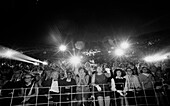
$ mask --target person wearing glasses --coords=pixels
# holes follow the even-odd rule
[[[38,87],[36,83],[35,84],[35,79],[33,74],[28,72],[28,73],[25,74],[23,78],[23,84],[21,88],[22,88],[22,93],[21,94],[23,98],[22,103],[21,101],[20,105],[35,105],[36,103],[36,97],[38,94],[38,88],[36,87]]]
[[[126,74],[124,78],[126,78],[127,82],[127,92],[126,90],[127,93],[126,98],[127,96],[128,104],[129,105],[136,105],[137,103],[137,98],[135,96],[139,95],[138,94],[141,90],[142,89],[138,78],[137,75],[136,76],[134,70],[129,67],[126,69]]]

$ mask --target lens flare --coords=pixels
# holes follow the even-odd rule
[[[122,49],[126,49],[130,47],[130,44],[129,43],[125,41],[126,42],[122,42],[120,45],[120,46]]]
[[[78,56],[72,56],[69,60],[70,64],[74,65],[75,66],[81,63],[81,58]]]
[[[60,51],[66,51],[67,47],[64,45],[60,45],[59,48]]]
[[[124,50],[117,48],[115,51],[115,55],[118,56],[123,56],[124,54]]]
[[[44,65],[48,65],[48,62],[47,61],[43,61],[42,64]]]
[[[5,47],[0,46],[0,56],[1,58],[5,58],[19,61],[30,63],[34,64],[37,63],[41,63],[47,65],[45,64],[49,64],[44,62],[33,58],[23,54],[24,53],[19,52],[15,50],[10,49]]]
[[[144,61],[149,62],[155,62],[162,61],[168,59],[169,53],[167,54],[162,54],[164,55],[160,54],[157,54],[149,56],[147,56],[144,58],[143,59]]]

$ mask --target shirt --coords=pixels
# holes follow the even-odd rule
[[[59,81],[56,81],[52,80],[52,82],[51,87],[49,91],[50,91],[54,92],[59,93],[58,82]]]

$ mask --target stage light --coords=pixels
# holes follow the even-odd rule
[[[45,62],[44,62],[33,58],[23,54],[24,53],[19,52],[15,50],[10,49],[5,47],[0,47],[0,57],[9,59],[16,60],[29,63],[36,65],[38,64],[39,66],[39,63],[45,64],[45,65],[49,63]]]
[[[34,62],[33,65],[38,66],[39,64],[40,63]]]
[[[125,41],[126,42],[122,42],[120,45],[120,46],[122,49],[126,49],[130,47],[130,44],[129,43]]]
[[[115,55],[119,56],[123,56],[124,54],[124,50],[117,48],[115,51]]]
[[[44,65],[48,65],[48,62],[47,61],[43,61],[42,64]]]
[[[5,56],[9,58],[13,56],[15,54],[12,50],[8,50],[5,52]]]
[[[143,59],[144,61],[149,62],[155,62],[162,61],[169,58],[167,57],[169,56],[165,55],[155,54],[157,55],[147,56],[144,58]]]
[[[81,63],[81,58],[78,56],[72,56],[69,60],[70,63],[75,66]]]
[[[64,45],[60,45],[59,48],[60,51],[66,51],[67,47]]]

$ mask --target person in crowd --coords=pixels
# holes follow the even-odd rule
[[[129,105],[137,105],[137,97],[136,97],[140,91],[142,89],[138,78],[137,75],[135,75],[133,70],[129,67],[126,69],[126,73],[128,73],[123,77],[126,78],[127,84],[127,92],[126,90],[127,95],[126,95],[128,102]]]
[[[21,85],[22,90],[21,94],[23,98],[23,99],[20,104],[21,105],[36,105],[37,103],[38,90],[37,86],[38,87],[36,83],[35,84],[35,79],[33,74],[31,73],[26,73],[24,76],[23,80],[24,80],[22,87]]]
[[[153,76],[148,68],[149,67],[142,67],[141,74],[139,74],[139,80],[141,84],[143,91],[141,95],[143,96],[141,99],[142,104],[147,105],[153,105],[157,102],[154,101],[157,101],[155,97],[156,97],[155,92],[154,85],[155,81]]]
[[[74,105],[73,100],[75,100],[76,94],[76,83],[75,79],[72,78],[73,76],[71,71],[69,70],[67,70],[67,78],[64,78],[60,83],[61,95],[60,99],[61,98],[60,104],[61,102],[61,106],[71,106],[73,103]]]
[[[134,75],[138,75],[138,71],[136,66],[134,66],[136,65],[131,62],[126,66],[132,69],[130,70],[132,70]]]
[[[127,86],[127,82],[126,78],[124,78],[123,70],[121,69],[116,69],[114,72],[114,76],[111,80],[111,90],[113,91],[111,95],[113,96],[111,97],[115,99],[115,101],[113,100],[114,103],[112,103],[117,105],[115,106],[120,106],[124,104],[124,98],[125,100],[125,104],[127,104],[127,102],[125,98],[124,97],[126,96]]]
[[[51,71],[53,72],[50,72],[50,76],[49,77],[49,72],[48,74],[47,78],[46,76],[45,79],[42,79],[40,94],[39,99],[41,101],[38,101],[42,104],[45,103],[43,104],[47,104],[49,100],[50,101],[51,101],[55,103],[55,104],[59,104],[59,72],[55,70]],[[48,71],[46,71],[48,72],[50,71]]]
[[[165,91],[166,86],[164,86],[164,83],[165,79],[163,77],[162,71],[160,67],[159,66],[156,70],[155,75],[154,73],[155,77],[155,86],[154,84],[156,92],[158,100],[158,102],[159,106],[164,106],[168,104],[168,100],[166,98],[166,89]]]
[[[111,76],[110,71],[111,70],[107,68],[105,69],[104,70],[101,64],[98,64],[97,68],[96,73],[93,74],[92,79],[92,84],[95,88],[95,91],[96,89],[95,95],[97,98],[99,106],[104,106],[105,103],[105,106],[109,106],[110,104],[110,94],[109,90],[110,91],[108,82],[108,78]]]
[[[12,96],[10,97],[14,96],[12,97],[14,98],[12,102],[11,102],[9,97],[9,101],[8,102],[8,98],[7,98],[3,100],[1,100],[5,103],[2,103],[6,105],[10,103],[11,104],[17,104],[20,98],[19,97],[21,94],[21,89],[20,89],[22,84],[21,77],[21,73],[18,69],[17,71],[15,71],[11,79],[12,80],[6,80],[7,82],[3,85],[2,90],[1,92],[3,97],[8,97]]]
[[[165,72],[163,74],[164,81],[163,82],[165,93],[166,91],[165,95],[168,102],[168,105],[170,105],[170,68],[166,68]]]
[[[89,96],[90,89],[88,83],[89,85],[89,76],[84,68],[80,67],[78,73],[77,77],[76,75],[77,90],[76,88],[77,92],[77,97],[76,97],[78,101],[78,102],[77,106],[81,106],[79,105],[84,104],[84,106],[87,106],[87,100]]]

